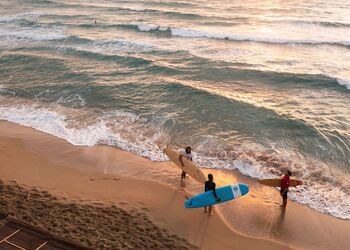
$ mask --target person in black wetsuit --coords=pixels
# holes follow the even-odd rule
[[[205,182],[205,192],[212,190],[214,196],[216,200],[216,201],[220,201],[220,200],[217,195],[216,192],[216,185],[213,181],[213,176],[212,174],[208,174],[208,181]],[[212,210],[212,206],[209,206],[209,215],[213,215]],[[207,211],[207,207],[204,207],[204,212],[206,213]]]

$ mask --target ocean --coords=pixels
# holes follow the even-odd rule
[[[103,144],[114,146],[157,161],[168,160],[161,150],[168,144],[178,149],[190,145],[193,149],[196,163],[202,167],[235,170],[253,178],[278,177],[287,169],[291,169],[296,177],[303,180],[304,184],[297,193],[291,192],[291,198],[320,212],[344,219],[350,219],[350,6],[349,0],[244,1],[162,0],[139,1],[123,0],[76,1],[61,0],[0,0],[0,118],[37,129],[62,138],[73,144],[89,146]]]

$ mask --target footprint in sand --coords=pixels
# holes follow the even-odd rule
[[[98,179],[91,177],[89,178],[91,182],[92,181],[105,180],[109,180],[118,181],[121,179],[119,178],[105,177]]]
[[[149,212],[149,209],[145,207],[142,207],[141,210],[145,212]]]
[[[111,180],[118,181],[121,179],[119,178],[113,178],[105,177],[102,179],[107,180]]]

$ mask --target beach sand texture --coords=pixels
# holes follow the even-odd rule
[[[25,222],[48,231],[53,234],[95,249],[117,249],[121,248],[154,249],[285,249],[290,248],[325,249],[330,247],[334,249],[345,249],[349,242],[346,232],[350,229],[349,222],[318,213],[308,208],[291,202],[287,210],[283,225],[276,225],[271,229],[275,234],[284,237],[272,237],[265,233],[268,220],[272,221],[282,215],[277,214],[279,197],[276,190],[253,183],[252,179],[223,171],[211,171],[220,185],[235,181],[246,182],[256,188],[246,197],[242,197],[240,201],[216,208],[216,215],[210,217],[200,209],[185,209],[183,203],[187,197],[201,191],[203,187],[191,179],[186,179],[186,185],[179,185],[179,170],[168,162],[157,163],[114,148],[102,146],[90,147],[78,147],[50,135],[7,122],[0,122],[0,163],[1,193],[0,198],[1,210]]]
[[[184,249],[196,249],[196,247],[183,238],[170,233],[167,229],[163,229],[155,225],[143,211],[134,209],[127,211],[116,206],[109,206],[101,204],[83,204],[67,200],[61,197],[54,196],[46,191],[40,191],[36,188],[25,189],[14,182],[5,183],[1,182],[1,211],[6,212],[22,221],[39,228],[45,229],[55,235],[60,235],[72,241],[79,242],[87,247],[103,249],[141,248],[154,249],[168,248],[169,249],[179,248]]]

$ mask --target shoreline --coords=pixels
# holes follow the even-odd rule
[[[9,204],[9,210],[16,210],[10,214],[15,217],[26,218],[26,222],[33,223],[64,238],[74,240],[92,247],[99,247],[98,242],[102,241],[106,248],[116,239],[115,246],[135,247],[144,248],[153,247],[170,248],[189,248],[198,247],[202,249],[214,249],[219,246],[223,249],[247,249],[259,245],[263,249],[285,249],[286,247],[274,241],[249,237],[232,231],[220,216],[209,217],[200,210],[185,209],[183,205],[187,193],[182,188],[176,189],[171,186],[177,183],[178,170],[165,163],[157,164],[141,157],[134,156],[127,152],[104,146],[90,147],[79,147],[71,145],[65,141],[33,129],[6,122],[0,122],[0,147],[1,153],[0,162],[1,168],[0,177],[3,181],[3,189],[13,190],[2,195],[2,202]],[[119,174],[103,174],[98,171],[99,166],[113,162],[116,156],[119,160],[117,164]],[[172,180],[168,186],[156,181],[151,181],[159,168]],[[115,223],[106,224],[106,221],[117,221],[125,233],[116,234]],[[83,219],[85,213],[96,220],[88,223]],[[196,188],[196,184],[189,180],[187,187]],[[97,161],[102,155],[106,156],[104,163]],[[25,197],[36,197],[31,204]],[[79,222],[64,224],[64,222],[76,220]],[[152,242],[152,245],[142,245],[143,242]],[[86,212],[85,206],[92,208]],[[136,225],[139,231],[132,230]],[[110,150],[114,151],[112,155],[108,154]],[[93,235],[97,228],[99,233]],[[123,223],[125,219],[131,223]],[[116,213],[113,209],[120,212]],[[128,220],[124,218],[133,218]]]
[[[35,188],[48,192],[52,195],[80,203],[94,203],[115,206],[126,211],[137,210],[147,215],[156,227],[162,228],[198,247],[210,250],[220,245],[221,249],[238,248],[251,248],[258,245],[262,248],[275,249],[292,247],[313,249],[328,248],[346,249],[350,241],[346,234],[350,229],[350,222],[319,213],[305,206],[289,201],[286,213],[282,215],[278,204],[280,198],[277,190],[257,184],[256,180],[244,176],[234,171],[207,169],[203,169],[204,174],[213,173],[219,186],[242,182],[249,184],[251,190],[248,196],[216,206],[216,216],[208,218],[201,210],[183,208],[184,196],[202,192],[203,187],[190,178],[186,180],[185,185],[180,185],[178,169],[168,162],[155,162],[112,147],[104,146],[85,147],[72,145],[64,140],[42,132],[5,121],[0,121],[0,136],[1,162],[0,179],[17,182],[20,187]],[[239,214],[245,216],[231,216]],[[105,190],[114,190],[109,193]]]

